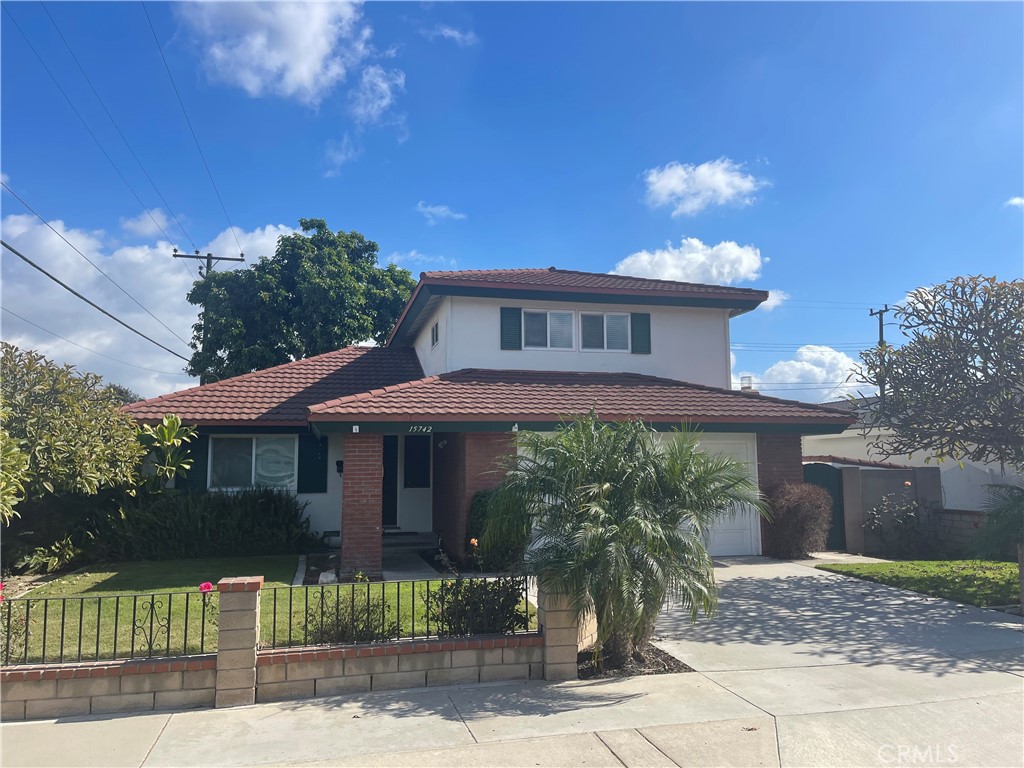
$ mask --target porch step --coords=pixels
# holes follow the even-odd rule
[[[431,533],[413,533],[384,531],[382,545],[383,553],[408,552],[417,552],[436,549],[437,545],[437,536]]]

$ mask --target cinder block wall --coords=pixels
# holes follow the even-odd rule
[[[455,640],[411,641],[360,647],[317,649],[286,649],[259,652],[257,659],[256,701],[264,702],[359,692],[511,680],[543,679],[544,637],[533,635],[470,638]]]
[[[0,674],[0,718],[4,721],[137,711],[210,707],[214,706],[216,686],[216,655],[206,655],[159,661],[121,661],[29,666],[3,669]]]

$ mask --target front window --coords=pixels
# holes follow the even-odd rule
[[[614,351],[629,351],[629,315],[624,313],[581,313],[580,317],[581,337],[581,349],[591,351],[605,350]]]
[[[574,344],[573,333],[573,313],[566,311],[540,311],[524,310],[523,315],[523,331],[524,347],[539,349],[573,349]]]
[[[255,436],[251,437],[212,437],[210,443],[210,477],[209,488],[214,489],[233,489],[257,487],[267,487],[295,489],[297,477],[297,439],[293,436]]]

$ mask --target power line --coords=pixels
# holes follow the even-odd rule
[[[179,228],[194,249],[198,247],[185,228],[159,189],[151,176],[127,139],[124,133],[104,102],[66,38],[45,4],[41,2],[40,4],[68,51],[94,95],[130,153]]]
[[[149,337],[93,302],[50,273],[4,241],[0,239],[0,244],[34,268],[75,296],[134,333],[171,354],[186,362],[190,360]]]
[[[6,4],[0,3],[6,13],[53,82],[70,107],[119,177],[167,241],[173,245],[173,241],[146,205],[118,167],[62,87],[11,12]]]
[[[165,323],[157,317],[114,279],[94,262],[90,259],[61,233],[57,230],[37,212],[22,198],[10,188],[6,182],[0,181],[0,185],[5,189],[48,228],[69,246],[94,268],[151,317],[188,347],[188,342],[179,335]]]
[[[242,253],[242,248],[235,232],[222,197],[217,186],[200,144],[196,133],[188,114],[165,56],[147,7],[145,1],[141,3],[157,48],[169,78],[176,97],[192,136],[226,220],[240,254]]]
[[[35,323],[5,307],[0,307],[3,311],[24,322],[42,331],[77,347],[89,353],[103,357],[117,363],[142,370],[160,374],[184,377],[189,377],[187,373],[165,371],[153,369],[116,358],[83,345],[54,332]]]

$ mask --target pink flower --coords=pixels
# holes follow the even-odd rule
[[[211,582],[204,582],[199,585],[199,591],[202,593],[207,593],[213,591],[213,586]]]
[[[904,481],[904,483],[903,483],[905,487],[910,487],[912,486],[912,482],[910,481]]]

